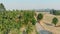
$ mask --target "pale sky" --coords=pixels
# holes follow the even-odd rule
[[[6,9],[48,9],[46,8],[53,9],[60,9],[60,0],[0,0],[0,3],[3,3]]]

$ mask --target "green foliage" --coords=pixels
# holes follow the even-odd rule
[[[36,21],[34,17],[35,13],[36,12],[30,11],[23,11],[15,10],[17,11],[13,10],[14,11],[4,11],[0,12],[0,32],[2,32],[4,34],[8,33],[7,34],[9,33],[11,29],[18,29],[19,30],[25,23],[26,27],[28,27],[29,30],[30,25],[29,28],[27,25],[31,24],[31,22],[34,26],[36,23]]]
[[[43,16],[40,12],[37,17],[37,20],[41,20],[43,17]]]
[[[35,25],[36,23],[36,19],[34,18],[33,17],[31,23],[32,21],[32,25]]]
[[[32,26],[33,28],[33,26],[29,24],[26,29],[26,33],[29,34],[31,34],[29,33],[33,31],[33,30]]]
[[[54,15],[60,15],[60,10],[56,10],[52,9],[50,13]]]
[[[52,22],[56,27],[57,22],[58,24],[58,20],[55,16],[52,21]]]

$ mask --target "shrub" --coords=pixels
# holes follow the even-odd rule
[[[43,17],[43,16],[40,12],[37,17],[37,20],[41,20]]]
[[[52,20],[52,22],[56,27],[57,22],[58,24],[58,20],[55,16]]]

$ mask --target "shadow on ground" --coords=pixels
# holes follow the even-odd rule
[[[41,34],[54,34],[51,32],[46,30],[42,30],[38,33]]]
[[[46,23],[44,23],[48,26],[54,26],[52,24]]]

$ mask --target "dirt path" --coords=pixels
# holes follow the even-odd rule
[[[36,28],[39,33],[40,30],[44,30],[42,26],[38,23],[36,23]]]
[[[36,23],[36,28],[38,33],[41,34],[52,34],[52,32],[46,30],[38,23]]]

